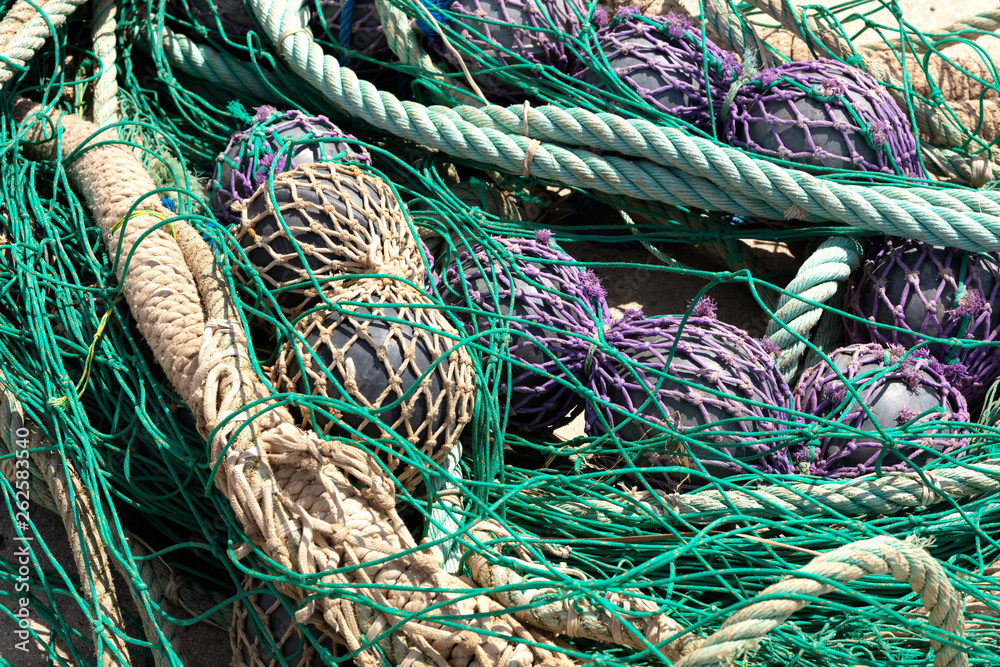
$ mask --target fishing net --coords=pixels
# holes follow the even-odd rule
[[[297,322],[298,339],[282,351],[273,370],[276,390],[330,398],[349,407],[362,406],[367,413],[355,414],[329,410],[331,416],[312,414],[305,417],[310,421],[315,418],[321,431],[352,429],[371,438],[399,436],[441,465],[471,417],[475,386],[472,362],[463,347],[451,352],[459,335],[430,299],[403,284],[376,279],[360,279],[350,284],[340,283],[325,296],[340,307],[335,311],[316,310]],[[412,488],[425,468],[409,465],[391,455],[387,463],[401,485]]]
[[[892,2],[852,2],[800,11],[788,2],[708,3],[691,29],[742,65],[739,80],[705,96],[712,108],[761,83],[761,71],[792,59],[827,58],[864,70],[880,83],[907,122],[925,178],[789,164],[726,145],[717,122],[695,129],[617,78],[598,43],[598,30],[618,17],[593,3],[564,5],[565,15],[528,1],[508,6],[531,16],[529,36],[503,27],[504,15],[402,0],[373,3],[392,58],[365,49],[371,11],[354,4],[123,2],[93,5],[6,3],[0,30],[5,149],[0,192],[0,434],[3,495],[11,524],[0,556],[2,616],[15,643],[0,649],[4,664],[25,665],[24,654],[55,665],[199,665],[208,646],[179,642],[188,626],[223,628],[237,664],[474,665],[858,665],[997,665],[1000,456],[996,382],[951,421],[947,447],[927,447],[928,426],[916,418],[869,425],[772,399],[765,388],[739,398],[752,416],[690,426],[654,416],[676,391],[712,406],[730,391],[713,366],[670,372],[682,346],[657,343],[654,359],[624,351],[608,333],[627,305],[621,290],[651,300],[668,284],[686,293],[665,312],[644,309],[649,326],[675,343],[697,328],[701,298],[729,292],[758,316],[727,323],[769,340],[753,352],[792,387],[808,367],[837,376],[830,354],[844,343],[845,290],[869,245],[888,235],[974,252],[1000,251],[993,145],[1000,131],[992,56],[996,11],[921,33]],[[517,336],[543,341],[558,328],[501,305],[511,286],[554,262],[595,272],[608,292],[609,314],[556,283],[542,283],[587,325],[558,332],[577,341],[585,372],[576,376],[561,359],[542,368],[543,383],[638,428],[516,430],[510,423]],[[371,164],[313,164],[265,174],[232,224],[216,217],[207,183],[232,136],[264,105],[326,117]],[[832,478],[802,466],[767,467],[739,460],[733,438],[778,458],[860,438],[898,459]],[[513,255],[497,238],[533,239],[540,230],[568,260]],[[997,343],[923,331],[912,332],[923,346],[991,350]],[[464,258],[492,268],[488,298],[470,295]],[[360,351],[372,359],[378,393],[351,390]],[[777,268],[763,244],[797,249],[794,268]],[[872,387],[854,376],[840,402],[846,411]],[[596,395],[626,374],[628,402]],[[701,64],[717,72],[727,65],[706,45]],[[900,370],[893,361],[868,376],[875,383]],[[558,44],[555,60],[523,45]],[[899,326],[868,322],[887,338]],[[63,558],[52,527],[71,545]]]
[[[247,262],[254,267],[275,294],[276,301],[291,314],[296,314],[320,297],[321,281],[346,273],[357,274],[391,268],[404,277],[417,280],[424,272],[423,258],[394,195],[384,181],[368,178],[357,168],[327,164],[305,164],[262,185],[241,208],[242,221],[234,236],[246,252]]]

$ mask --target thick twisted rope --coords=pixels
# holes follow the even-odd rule
[[[643,650],[658,646],[659,653],[673,663],[695,647],[694,637],[683,633],[683,625],[658,611],[659,607],[650,601],[626,592],[606,595],[604,605],[598,605],[587,599],[552,584],[544,571],[537,579],[523,576],[508,567],[490,561],[480,553],[469,552],[466,563],[473,581],[492,591],[489,595],[508,608],[526,607],[514,613],[518,619],[537,627],[576,637]],[[473,536],[484,543],[494,539],[493,532],[509,539],[509,533],[501,527],[486,523],[473,530]],[[537,604],[547,598],[553,598],[552,602]],[[681,635],[666,644],[668,637]]]
[[[6,51],[9,47],[10,42],[31,18],[38,14],[36,7],[45,5],[44,0],[40,2],[29,2],[26,0],[18,0],[14,4],[4,15],[2,21],[0,21],[0,53]]]
[[[113,125],[119,121],[119,115],[116,55],[116,43],[115,32],[117,28],[117,9],[116,0],[97,0],[94,10],[92,33],[94,52],[100,63],[101,71],[94,87],[92,117],[95,124],[99,126]]]
[[[159,44],[172,66],[176,66],[188,75],[247,94],[261,100],[271,100],[277,97],[272,89],[262,81],[260,72],[251,66],[227,54],[219,52],[207,45],[199,45],[184,35],[176,32],[165,26],[161,26],[159,36]],[[280,79],[272,72],[264,72],[267,83],[282,91]],[[139,33],[141,45],[154,54],[156,45],[149,45],[143,37],[146,33]]]
[[[816,558],[792,577],[768,587],[756,596],[758,601],[730,616],[719,629],[690,654],[675,663],[675,667],[705,667],[730,664],[741,655],[752,649],[772,630],[809,604],[809,600],[830,593],[839,584],[845,584],[870,575],[891,574],[895,580],[909,583],[927,609],[929,624],[945,633],[965,639],[965,623],[962,611],[962,600],[937,561],[924,549],[911,542],[905,542],[889,537],[881,536],[846,545]],[[930,644],[935,652],[933,667],[966,667],[969,657],[957,646],[931,639]]]
[[[560,498],[548,498],[547,503],[572,517],[607,523],[633,523],[653,528],[679,518],[694,524],[706,524],[721,518],[737,515],[765,517],[788,516],[860,516],[870,514],[886,516],[943,503],[1000,491],[1000,460],[989,460],[982,463],[909,473],[892,473],[881,476],[870,475],[848,480],[823,483],[793,483],[786,486],[774,485],[753,489],[728,489],[723,493],[716,489],[706,489],[681,495],[640,491],[614,501],[590,498],[585,502],[567,501]],[[528,495],[545,496],[544,492],[532,491]]]
[[[292,69],[343,111],[395,135],[513,173],[523,173],[529,149],[533,154],[528,173],[546,180],[645,200],[775,218],[792,209],[803,221],[834,221],[874,231],[915,238],[926,242],[979,251],[1000,249],[996,216],[1000,213],[1000,195],[985,191],[843,185],[784,168],[678,130],[607,114],[591,114],[580,109],[535,108],[528,111],[529,136],[523,136],[524,108],[426,107],[394,98],[343,68],[304,32],[286,32],[302,22],[297,13],[275,0],[251,0],[251,5],[269,38],[276,41],[284,34],[282,54]],[[651,155],[675,168],[597,155],[590,150],[570,149],[530,138],[538,130],[584,145],[617,152],[620,148],[648,159]]]
[[[779,371],[789,382],[796,375],[808,347],[805,341],[827,311],[822,305],[832,299],[842,284],[860,264],[862,251],[858,241],[847,237],[832,237],[821,244],[817,249],[800,267],[795,278],[789,283],[779,297],[777,307],[773,316],[769,321],[766,334],[781,351],[777,362]]]
[[[991,9],[968,18],[962,19],[942,28],[936,30],[933,35],[928,35],[929,41],[935,41],[939,38],[950,37],[959,37],[970,40],[976,40],[985,33],[996,32],[1000,27],[1000,9]],[[867,45],[864,48],[875,51],[896,51],[902,48],[902,40],[896,38]],[[922,40],[910,39],[907,43],[919,53],[925,52],[928,48]]]
[[[20,25],[17,31],[0,49],[0,86],[6,84],[16,73],[25,71],[27,63],[34,57],[35,53],[51,35],[53,30],[61,26],[76,9],[87,0],[49,0],[41,6],[41,12],[34,10],[27,21],[22,20],[28,11],[19,11],[13,18]],[[7,32],[0,26],[0,34]]]

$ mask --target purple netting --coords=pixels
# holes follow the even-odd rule
[[[758,79],[741,89],[729,109],[723,130],[723,139],[731,145],[756,153],[802,164],[839,169],[900,174],[924,178],[925,173],[917,157],[916,141],[908,119],[888,93],[872,76],[831,59],[787,63],[762,71]]]
[[[258,108],[254,121],[248,126],[233,135],[225,151],[218,156],[214,177],[210,184],[212,200],[218,214],[225,222],[240,223],[240,216],[231,210],[232,204],[249,198],[266,179],[273,165],[275,175],[305,164],[333,161],[371,164],[370,154],[363,146],[341,142],[337,139],[354,139],[323,116],[309,116],[297,110],[281,111],[266,106]]]
[[[207,28],[214,31],[218,29],[220,23],[227,36],[232,39],[246,36],[255,27],[255,23],[250,12],[241,0],[191,0],[188,5],[191,18]],[[183,6],[183,0],[176,0],[176,4]]]
[[[804,413],[836,421],[845,427],[870,432],[871,436],[829,436],[821,438],[818,447],[802,447],[794,454],[798,468],[807,468],[810,474],[826,477],[851,477],[874,472],[876,459],[886,450],[881,463],[882,471],[912,470],[914,466],[924,466],[936,457],[935,452],[950,452],[964,446],[968,441],[955,436],[967,433],[965,428],[949,422],[969,422],[966,400],[948,380],[940,363],[929,357],[912,354],[904,358],[906,350],[900,346],[885,347],[877,344],[855,344],[840,349],[829,356],[856,389],[862,402],[872,413],[875,423],[849,394],[846,386],[826,362],[817,364],[804,372],[794,393],[797,409]],[[901,427],[896,437],[905,440],[897,450],[883,441],[876,431],[876,423],[883,429]]]
[[[511,380],[508,428],[530,432],[556,428],[569,422],[583,407],[583,398],[572,388],[545,375],[564,376],[560,361],[572,377],[563,380],[584,382],[584,368],[590,343],[597,335],[597,319],[608,312],[604,290],[591,270],[555,262],[573,263],[574,259],[548,244],[548,232],[539,232],[537,240],[496,239],[512,256],[500,259],[495,252],[487,253],[479,244],[473,245],[474,257],[467,251],[460,256],[463,272],[451,265],[445,275],[451,289],[442,291],[447,304],[465,307],[469,302],[481,310],[511,319],[483,316],[476,322],[479,330],[509,327],[510,337],[508,355],[516,362],[510,365]],[[499,392],[502,401],[507,396],[507,383],[502,381]],[[467,325],[471,327],[471,315],[461,314]],[[480,344],[490,345],[485,335]],[[504,369],[500,378],[507,377]]]
[[[559,35],[544,31],[553,30],[575,36],[580,30],[579,16],[587,16],[586,4],[579,0],[457,0],[449,6],[446,0],[442,5],[450,12],[445,23],[470,41],[474,51],[463,55],[465,64],[473,73],[488,66],[478,60],[483,56],[496,59],[505,66],[517,66],[524,72],[530,71],[520,58],[534,65],[550,65],[563,72],[569,72],[575,57]],[[488,76],[476,76],[477,83],[491,101],[521,102],[528,98],[528,94]],[[439,36],[431,35],[429,51],[437,57],[458,66],[454,55]],[[461,53],[464,47],[455,45]]]
[[[379,62],[374,63],[358,59],[351,59],[350,66],[361,78],[383,73],[387,70],[380,64],[396,60],[383,30],[374,0],[359,0],[353,3],[350,19],[350,35],[347,47]],[[336,44],[343,44],[340,35],[344,5],[343,0],[309,0],[310,13],[310,24],[315,34],[320,35],[325,29]]]
[[[1000,255],[993,254],[987,259],[980,255],[956,249],[936,247],[916,241],[890,237],[870,248],[865,260],[849,281],[845,311],[867,319],[871,324],[844,319],[850,340],[857,343],[897,344],[909,349],[921,342],[918,333],[938,338],[954,338],[988,342],[1000,338],[1000,309],[994,311],[991,306],[1000,296],[1000,271],[996,263]],[[1000,374],[1000,347],[985,346],[963,347],[930,342],[926,347],[931,356],[945,363],[944,371],[970,404],[975,405],[982,399],[989,386]],[[879,328],[875,324],[886,324],[906,330],[901,331]]]
[[[642,313],[634,310],[605,330],[605,341],[618,353],[630,360],[629,366],[607,352],[597,351],[594,356],[588,385],[593,392],[615,408],[592,401],[587,406],[587,434],[597,437],[613,430],[626,455],[635,466],[676,466],[697,471],[699,461],[711,477],[725,477],[755,469],[772,474],[787,474],[792,471],[788,451],[783,448],[780,434],[790,417],[777,408],[790,408],[790,390],[776,367],[772,346],[750,337],[745,331],[716,320],[712,301],[703,298],[681,329],[682,317],[676,315],[642,320]],[[645,476],[647,481],[677,489],[704,484],[703,479],[678,472]],[[678,439],[668,440],[668,445],[643,446],[642,442],[680,431],[706,445],[694,447]],[[647,425],[631,417],[636,414],[658,426]],[[723,392],[723,397],[701,390],[698,386]],[[603,460],[604,465],[621,465],[621,455],[614,461]],[[667,364],[676,340],[676,348],[668,368]]]
[[[703,57],[701,32],[692,30],[690,20],[673,13],[653,19],[655,25],[636,15],[638,10],[619,10],[619,19],[597,32],[597,41],[614,73],[654,108],[683,120],[705,131],[710,131],[730,85],[739,76],[741,68],[734,55],[724,51],[707,39],[703,43],[710,56],[708,64]],[[576,75],[586,82],[601,87],[605,85],[599,73],[591,68]]]

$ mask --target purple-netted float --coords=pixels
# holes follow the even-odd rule
[[[910,348],[924,341],[923,335],[935,338],[985,342],[996,340],[1000,334],[1000,310],[992,306],[1000,296],[1000,268],[997,263],[998,254],[982,255],[895,237],[887,237],[870,248],[863,263],[847,283],[846,311],[866,321],[845,318],[849,338],[856,343],[873,342]],[[976,405],[1000,373],[1000,346],[970,345],[966,347],[929,341],[925,346],[929,354],[944,363],[944,372],[965,397],[970,405]]]
[[[816,60],[787,63],[763,70],[755,80],[742,87],[725,113],[721,136],[730,145],[763,155],[805,165],[835,169],[894,174],[924,178],[925,173],[918,158],[916,142],[909,120],[883,86],[871,76],[855,68],[830,60]]]
[[[643,18],[639,9],[628,7],[619,9],[614,19],[597,32],[597,42],[614,75],[656,109],[676,117],[706,131],[710,131],[730,85],[740,76],[741,68],[734,54],[722,50],[694,29],[690,20],[673,13],[653,19]],[[586,82],[606,89],[606,83],[595,69],[586,69],[579,76]]]
[[[640,311],[631,311],[606,329],[604,338],[615,354],[598,350],[594,355],[588,386],[599,400],[588,402],[587,432],[594,437],[611,433],[624,455],[602,464],[621,465],[625,454],[636,467],[675,466],[691,471],[644,475],[647,481],[674,489],[701,485],[710,477],[719,478],[756,471],[773,474],[788,474],[792,469],[786,448],[767,445],[768,438],[789,427],[790,388],[776,368],[773,346],[715,318],[715,304],[707,297],[695,304],[690,317],[672,316],[644,319]],[[679,438],[681,434],[695,440],[696,445]]]
[[[970,421],[965,398],[949,381],[941,364],[933,358],[895,346],[887,347],[873,343],[849,345],[829,355],[844,379],[826,362],[817,363],[804,372],[794,392],[796,407],[806,414],[837,422],[837,434],[822,435],[818,445],[801,447],[795,454],[797,467],[813,475],[825,477],[852,477],[874,472],[877,466],[883,471],[905,471],[924,467],[943,453],[952,452],[966,445],[966,428],[958,423]],[[878,432],[895,428],[899,444],[892,443]],[[846,429],[855,429],[860,432],[853,436],[843,434]],[[846,379],[861,401],[851,396]]]
[[[528,432],[552,429],[567,423],[583,409],[584,400],[574,386],[585,381],[584,369],[591,344],[597,334],[599,324],[608,312],[604,290],[594,272],[574,265],[576,261],[550,244],[548,231],[540,231],[534,239],[495,239],[501,252],[488,251],[477,243],[460,255],[461,272],[456,265],[449,268],[446,277],[449,288],[444,291],[445,302],[453,306],[471,306],[491,316],[476,317],[473,312],[459,313],[470,330],[484,331],[492,327],[505,326],[509,335],[509,384],[506,370],[501,371],[500,396],[509,411],[507,424],[509,428]],[[480,342],[489,349],[489,335],[484,334]]]

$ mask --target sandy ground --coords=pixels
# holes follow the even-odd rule
[[[617,269],[599,271],[609,292],[609,303],[620,311],[627,308],[642,307],[647,315],[680,313],[703,284],[700,280],[642,269]],[[227,633],[207,625],[180,629],[177,637],[187,667],[223,667],[229,664],[231,655]],[[907,21],[924,29],[932,30],[949,24],[958,19],[996,6],[995,0],[968,0],[962,3],[938,2],[931,0],[904,0],[900,3]],[[710,295],[720,304],[719,317],[758,336],[763,334],[766,320],[742,286],[727,285],[715,288]],[[62,568],[72,576],[76,575],[61,520],[55,515],[37,506],[30,511],[38,533]],[[32,644],[27,652],[15,650],[15,625],[12,619],[0,614],[0,656],[15,667],[43,667],[53,663],[39,646]],[[643,249],[613,248],[597,243],[566,244],[566,249],[581,261],[652,263],[656,261]],[[697,0],[654,0],[641,3],[650,14],[678,10],[697,13]],[[758,251],[772,266],[784,269],[799,261],[787,248],[761,246]],[[0,557],[13,562],[18,544],[13,541],[13,530],[6,512],[0,512],[0,537],[6,538],[0,548]],[[87,634],[88,624],[84,615],[64,598],[57,598],[66,623]],[[991,39],[980,42],[1000,63],[1000,40]],[[117,590],[127,611],[135,613],[123,582],[119,578]],[[36,552],[50,570],[55,567],[36,546]],[[43,634],[47,632],[37,618],[31,621]],[[2,597],[0,605],[11,605],[10,598]],[[570,426],[566,432],[578,431],[579,424]],[[824,0],[820,4],[835,5],[834,0]]]

